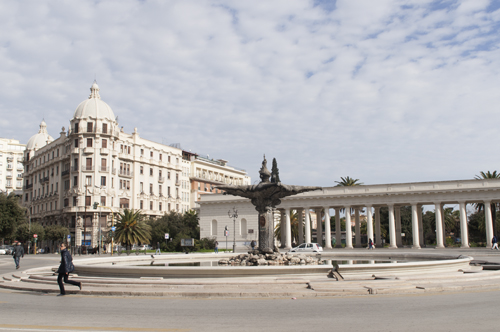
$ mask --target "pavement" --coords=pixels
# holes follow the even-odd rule
[[[83,283],[82,291],[71,285],[66,286],[67,294],[99,296],[125,296],[187,298],[323,298],[343,296],[394,294],[417,294],[472,291],[500,291],[500,251],[483,248],[462,249],[458,248],[448,248],[442,249],[424,248],[418,252],[437,253],[451,255],[465,255],[474,257],[471,268],[468,272],[458,271],[453,273],[423,274],[412,274],[395,277],[359,279],[340,281],[324,276],[313,275],[272,277],[167,279],[155,278],[102,278],[73,275],[72,279]],[[11,257],[0,257],[0,288],[10,291],[49,294],[59,293],[55,275],[50,268],[59,265],[59,255],[53,254],[27,255],[21,261],[21,269],[16,271]],[[399,252],[416,252],[412,249],[384,249],[377,249],[377,251],[390,253]],[[366,249],[355,249],[351,251],[354,255],[366,253]],[[88,256],[74,256],[75,264]],[[333,249],[328,252],[345,251],[344,249]],[[95,254],[91,258],[98,258]]]

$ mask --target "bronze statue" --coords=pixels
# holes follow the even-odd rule
[[[300,193],[322,189],[321,187],[285,185],[280,182],[276,159],[273,160],[272,174],[267,168],[267,161],[264,154],[264,158],[260,172],[261,182],[256,185],[243,185],[239,186],[229,185],[217,186],[218,189],[224,190],[224,195],[228,194],[241,197],[250,198],[252,203],[259,214],[259,245],[258,247],[260,251],[273,251],[273,217],[270,213],[272,209],[281,204],[281,198],[298,194]]]

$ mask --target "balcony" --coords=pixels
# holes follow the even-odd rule
[[[83,149],[83,153],[86,154],[93,154],[94,152],[94,148],[92,147],[86,147]]]
[[[76,147],[72,149],[71,148],[71,153],[74,154],[79,154],[79,150],[81,150],[77,147]]]
[[[94,166],[92,166],[82,165],[81,169],[83,170],[81,171],[94,171]]]
[[[181,184],[180,180],[176,180],[175,183],[176,186],[180,186]]]
[[[120,170],[119,173],[120,176],[131,177],[133,177],[133,172],[124,170]]]
[[[33,186],[33,184],[27,184],[25,187],[26,190],[31,189]]]
[[[17,179],[22,179],[23,178],[23,174],[19,173],[17,175]]]
[[[6,174],[6,178],[8,179],[12,179],[13,177],[13,175],[11,174]]]
[[[12,170],[13,169],[13,165],[12,164],[8,164],[7,166],[7,170]]]
[[[116,174],[116,168],[113,168],[112,170],[112,174]]]
[[[69,175],[70,170],[65,170],[61,172],[61,176],[65,176]]]
[[[158,180],[159,183],[163,183],[165,181],[165,177],[159,177]]]
[[[109,172],[109,167],[105,166],[100,166],[99,171],[102,172]]]
[[[12,157],[7,157],[6,160],[7,158],[7,162],[13,162],[14,158]]]
[[[108,155],[110,151],[109,150],[108,148],[101,148],[100,151],[101,155]]]

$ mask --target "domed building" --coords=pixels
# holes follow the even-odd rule
[[[113,214],[121,212],[126,208],[140,210],[148,217],[157,218],[170,211],[185,212],[192,208],[190,174],[195,154],[185,153],[180,148],[166,145],[141,138],[136,127],[130,135],[120,129],[114,113],[110,106],[101,100],[99,86],[94,82],[91,87],[89,97],[78,105],[70,121],[70,126],[68,130],[63,127],[58,138],[54,139],[48,134],[45,122],[40,123],[40,131],[29,140],[25,156],[23,203],[29,209],[31,221],[40,222],[43,226],[54,225],[64,225],[70,229],[71,245],[97,247],[99,238],[106,238],[112,222]],[[251,182],[245,172],[225,165],[219,167],[226,174],[226,178],[242,183]]]

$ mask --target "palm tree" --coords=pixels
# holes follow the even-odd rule
[[[346,177],[341,177],[341,181],[334,181],[338,184],[335,186],[354,186],[360,185],[364,184],[359,182],[358,183],[359,179],[353,179],[348,176]]]
[[[116,215],[117,220],[115,236],[116,241],[126,245],[128,250],[133,243],[145,243],[151,241],[151,226],[145,223],[144,218],[140,210],[134,211],[135,210],[124,209],[123,213],[120,213]]]
[[[496,171],[491,172],[489,171],[485,172],[481,171],[480,174],[475,176],[475,179],[479,180],[486,179],[498,179],[500,178],[500,174]],[[497,235],[496,231],[497,227],[496,226],[496,211],[497,203],[491,203],[492,220],[493,228],[493,234]],[[484,208],[484,204],[482,203],[475,203],[474,205],[477,211],[480,212],[485,209]]]
[[[290,214],[291,230],[292,242],[298,243],[299,233],[299,228],[298,215],[296,211],[291,211]],[[279,240],[281,239],[281,221],[276,224],[275,228],[274,233],[275,238]]]

